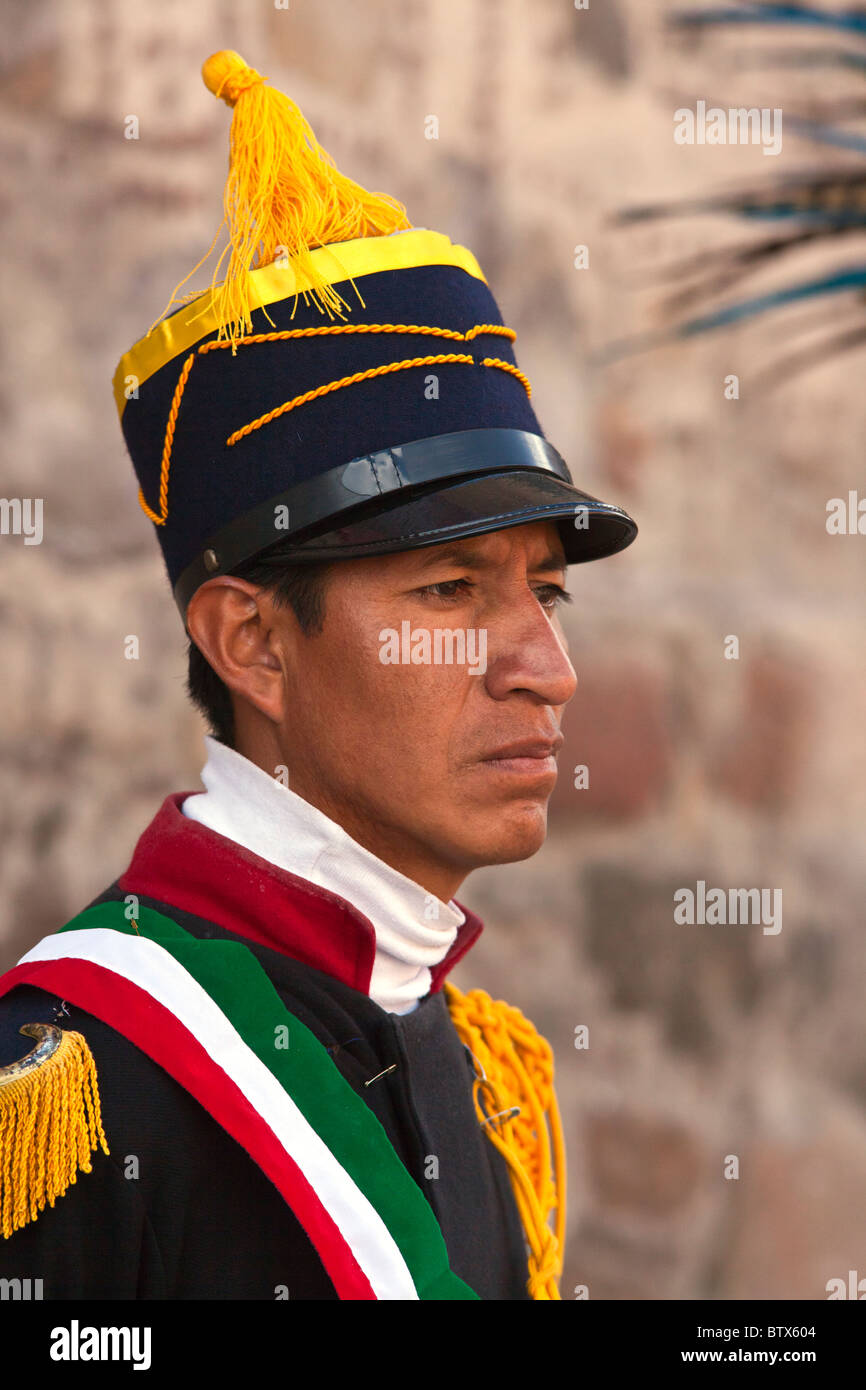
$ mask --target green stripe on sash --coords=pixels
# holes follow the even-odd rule
[[[443,1235],[431,1206],[398,1155],[379,1120],[341,1074],[324,1045],[286,1008],[253,952],[242,942],[198,939],[163,914],[142,905],[137,913],[138,933],[130,923],[122,900],[91,905],[60,930],[107,928],[147,938],[164,948],[200,985],[223,1012],[252,1051],[272,1073],[387,1225],[408,1267],[421,1300],[478,1300],[478,1295],[450,1269]],[[280,1048],[275,1045],[280,1027],[288,1028],[289,1047]]]

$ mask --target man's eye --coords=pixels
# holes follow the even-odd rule
[[[539,602],[546,608],[552,611],[562,604],[572,603],[572,595],[560,586],[553,584],[549,584],[542,587],[538,592]]]
[[[475,586],[472,581],[464,578],[444,581],[422,587],[418,592],[448,601],[460,597]],[[557,584],[541,585],[535,592],[542,607],[552,612],[558,605],[572,602],[572,596]],[[464,586],[458,594],[456,586]]]
[[[463,585],[467,588],[473,587],[472,582],[462,578],[449,581],[443,581],[425,586],[418,591],[423,594],[429,594],[433,596],[445,599],[449,599],[458,597],[457,593],[453,592],[454,586]],[[452,592],[436,592],[443,590],[452,590]]]

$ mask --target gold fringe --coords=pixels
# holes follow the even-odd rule
[[[22,1064],[0,1070],[0,1228],[5,1239],[32,1220],[77,1180],[78,1171],[92,1172],[90,1154],[99,1145],[107,1155],[109,1151],[103,1129],[95,1063],[85,1038],[77,1032],[63,1030],[59,1045],[47,1059],[27,1070],[20,1070]],[[2,1077],[2,1070],[20,1074]],[[22,1032],[36,1025],[25,1025]]]
[[[310,254],[312,248],[361,237],[381,235],[412,227],[403,204],[388,194],[372,193],[340,172],[296,104],[284,94],[265,86],[267,80],[234,51],[226,50],[211,55],[202,66],[202,77],[209,90],[232,107],[229,171],[224,193],[224,219],[229,241],[215,268],[211,288],[216,291],[219,270],[227,250],[232,249],[218,297],[218,340],[228,339],[234,355],[239,338],[252,331],[252,283],[249,271],[285,258],[292,267],[309,275],[313,301],[331,317],[349,306],[339,293],[321,277]],[[176,287],[162,318],[176,301],[176,294],[214,249],[221,227],[208,252]]]
[[[478,1117],[492,1143],[505,1158],[529,1246],[527,1291],[535,1300],[559,1300],[566,1225],[566,1173],[564,1139],[553,1083],[553,1054],[550,1045],[518,1009],[477,989],[464,995],[448,981],[445,988],[450,1014],[459,1037],[473,1055],[476,1071],[473,1094]],[[555,1211],[555,1231],[547,1222]]]

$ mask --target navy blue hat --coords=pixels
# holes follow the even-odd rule
[[[235,106],[227,208],[234,251],[226,279],[164,319],[121,359],[113,381],[123,432],[140,483],[139,502],[155,525],[181,617],[198,586],[281,542],[299,560],[335,559],[409,549],[537,520],[557,522],[568,563],[612,555],[632,542],[638,528],[625,511],[574,488],[566,463],[544,436],[512,349],[515,332],[506,325],[474,255],[439,232],[409,226],[401,203],[363,190],[336,170],[294,105],[233,54],[218,54],[205,65],[205,81]],[[234,128],[240,114],[255,131],[267,121],[295,139],[280,168],[269,172],[270,203],[243,223],[237,214],[244,201],[231,177],[243,133]],[[321,209],[325,195],[332,202],[325,227],[299,229],[297,209]],[[259,240],[259,268],[250,270],[250,227]]]

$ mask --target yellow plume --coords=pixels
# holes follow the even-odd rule
[[[411,228],[404,205],[387,194],[369,192],[339,171],[331,157],[318,143],[315,134],[296,104],[288,96],[265,85],[267,80],[234,52],[226,49],[214,54],[203,63],[202,75],[207,88],[233,108],[230,141],[229,171],[224,194],[224,209],[231,252],[225,279],[216,297],[219,326],[217,340],[228,338],[235,352],[238,338],[252,331],[252,269],[277,262],[308,275],[314,302],[331,317],[349,307],[340,294],[319,275],[309,251],[314,247]],[[210,250],[176,288],[167,308],[171,308],[178,290],[209,256],[219,236],[219,229]],[[216,294],[217,277],[227,246],[216,265],[211,287]]]

